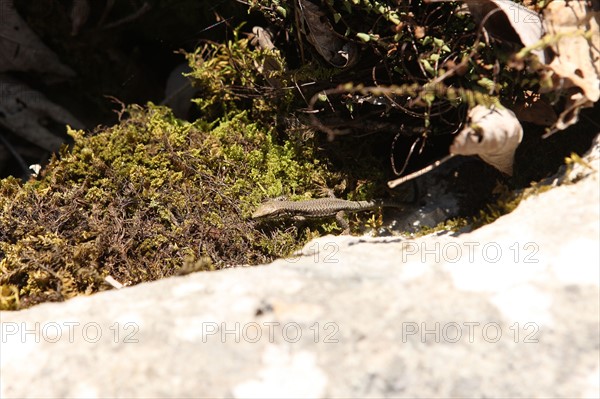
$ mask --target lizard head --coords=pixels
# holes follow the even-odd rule
[[[278,201],[269,201],[260,205],[252,215],[252,219],[257,219],[271,217],[276,216],[279,212],[280,208],[277,204]]]

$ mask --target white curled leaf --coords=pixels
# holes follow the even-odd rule
[[[515,152],[523,137],[523,130],[521,125],[513,112],[505,108],[490,108],[479,105],[470,110],[469,114],[470,124],[456,136],[450,148],[450,153],[454,155],[477,155],[484,161],[507,175],[512,175]]]
[[[263,28],[259,26],[254,26],[252,29],[251,44],[263,50],[276,50],[275,46],[272,41],[273,39],[272,34],[268,30]]]

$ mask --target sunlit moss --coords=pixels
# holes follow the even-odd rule
[[[0,238],[0,280],[3,309],[14,309],[49,300],[62,300],[72,296],[108,288],[102,279],[109,275],[122,283],[131,284],[160,278],[178,273],[179,269],[208,270],[238,264],[257,264],[289,253],[301,243],[302,237],[293,230],[274,234],[257,229],[247,218],[264,197],[315,191],[315,175],[332,176],[325,163],[315,163],[308,142],[301,152],[287,144],[277,144],[274,130],[258,121],[250,121],[247,112],[232,113],[210,124],[203,121],[189,123],[176,120],[168,109],[150,104],[146,107],[130,106],[121,123],[88,136],[78,131],[70,131],[75,143],[52,161],[41,178],[22,184],[13,178],[0,181],[0,223],[5,227]]]

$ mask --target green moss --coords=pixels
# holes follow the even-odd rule
[[[288,84],[285,63],[280,53],[276,50],[256,50],[251,47],[248,39],[239,39],[241,25],[233,33],[234,39],[224,43],[210,43],[198,48],[194,53],[186,54],[193,71],[189,74],[195,86],[202,91],[202,95],[194,101],[199,107],[203,114],[203,118],[209,120],[232,111],[244,109],[251,113],[254,118],[263,119],[273,119],[280,112],[287,112],[293,97],[290,91],[277,90],[277,88]]]
[[[459,217],[459,218],[450,219],[440,223],[433,227],[423,227],[417,232],[410,235],[416,237],[420,237],[436,233],[443,232],[457,232],[465,228],[469,227],[471,221],[467,218],[463,218]]]
[[[78,294],[106,289],[103,278],[109,275],[122,283],[133,284],[172,275],[184,270],[209,270],[237,264],[257,264],[288,254],[300,244],[303,237],[294,230],[270,232],[257,229],[247,218],[264,197],[316,191],[315,176],[330,178],[326,163],[316,163],[309,143],[300,151],[287,143],[277,144],[274,130],[258,121],[251,121],[247,112],[231,113],[209,124],[204,121],[189,123],[176,120],[168,109],[151,105],[145,107],[131,106],[121,123],[88,136],[79,131],[69,131],[75,142],[71,149],[64,148],[45,170],[43,177],[23,184],[12,178],[0,181],[0,223],[5,227],[0,237],[0,280],[3,308],[18,308],[49,300],[62,300]]]

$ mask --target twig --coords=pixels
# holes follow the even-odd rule
[[[414,179],[433,170],[453,157],[454,157],[454,154],[450,154],[432,164],[431,164],[424,168],[410,174],[394,180],[388,182],[388,186],[391,188],[394,188],[406,182]]]
[[[115,289],[121,289],[125,286],[119,282],[112,277],[113,276],[107,275],[104,280]]]

